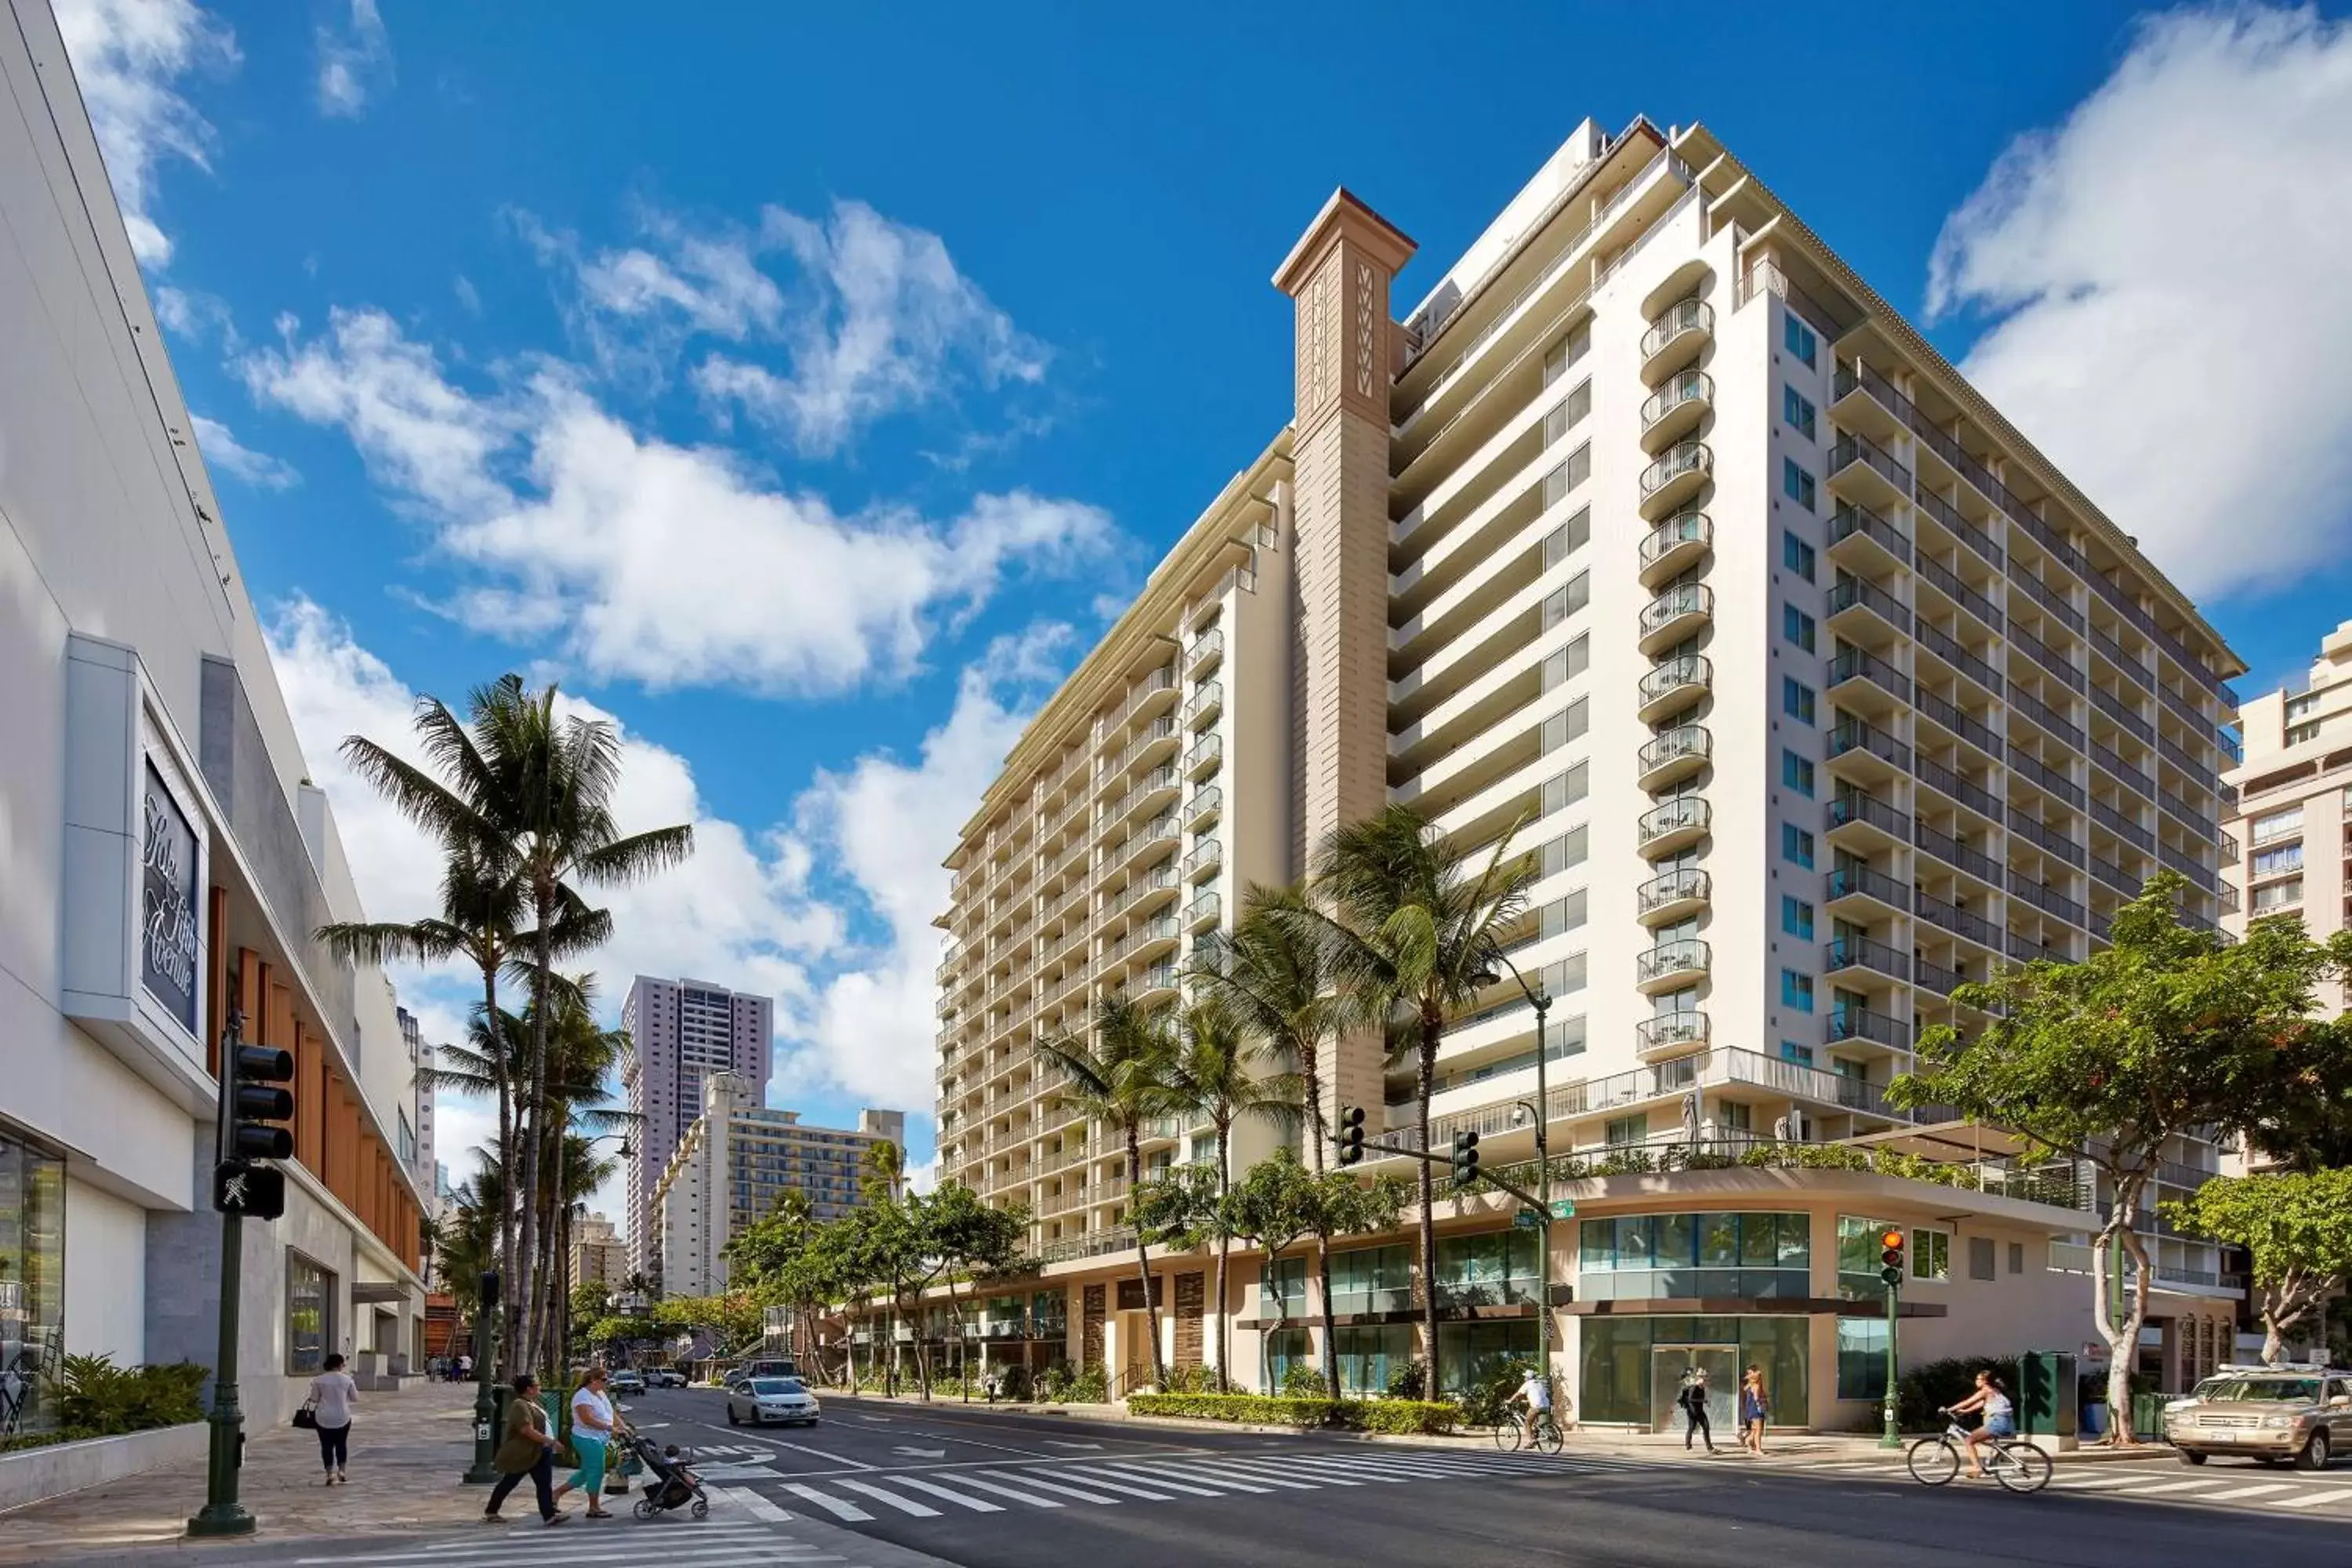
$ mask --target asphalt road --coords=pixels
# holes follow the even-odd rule
[[[1894,1468],[1777,1468],[1771,1459],[1513,1456],[1470,1445],[1443,1448],[1318,1436],[1192,1431],[825,1396],[817,1427],[730,1428],[717,1390],[668,1390],[624,1400],[627,1417],[649,1436],[692,1450],[713,1505],[706,1521],[676,1515],[541,1530],[524,1518],[507,1527],[345,1541],[287,1541],[205,1550],[211,1561],[314,1568],[502,1568],[540,1560],[576,1568],[720,1568],[802,1562],[831,1568],[1189,1568],[1237,1563],[1257,1568],[1479,1568],[1512,1563],[1626,1565],[1630,1568],[1888,1568],[2027,1563],[2061,1568],[2310,1568],[2352,1563],[2352,1469],[2313,1477],[2211,1465],[2198,1472],[2162,1463],[2063,1466],[2051,1492],[2023,1499],[1984,1486],[1922,1489]]]

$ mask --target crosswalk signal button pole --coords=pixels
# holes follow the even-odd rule
[[[1340,1117],[1338,1142],[1338,1163],[1342,1166],[1350,1166],[1360,1163],[1364,1157],[1364,1138],[1365,1110],[1361,1105],[1351,1105],[1345,1108]]]
[[[1899,1289],[1904,1277],[1906,1233],[1900,1226],[1887,1226],[1880,1232],[1882,1269],[1880,1275],[1886,1292],[1886,1353],[1881,1449],[1894,1450],[1901,1447],[1898,1422],[1898,1366],[1896,1346]]]
[[[1479,1174],[1478,1133],[1474,1130],[1464,1130],[1454,1133],[1453,1155],[1453,1183],[1457,1189],[1469,1187],[1476,1183]]]

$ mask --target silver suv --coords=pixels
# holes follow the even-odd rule
[[[2291,1459],[2301,1469],[2323,1469],[2333,1455],[2352,1450],[2352,1373],[2315,1367],[2230,1365],[2200,1383],[2189,1398],[2169,1403],[2165,1415],[2166,1434],[2185,1464],[2202,1465],[2212,1454],[2242,1454],[2267,1466]]]

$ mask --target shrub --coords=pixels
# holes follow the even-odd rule
[[[1414,1359],[1400,1363],[1392,1369],[1386,1392],[1391,1399],[1420,1401],[1425,1397],[1427,1387],[1427,1364],[1425,1361]]]
[[[1507,1402],[1517,1391],[1527,1375],[1526,1369],[1512,1367],[1498,1371],[1486,1382],[1457,1397],[1455,1402],[1465,1424],[1475,1426],[1496,1426],[1508,1418]]]
[[[1158,1394],[1134,1396],[1128,1402],[1130,1415],[1187,1418],[1311,1428],[1325,1427],[1392,1434],[1441,1434],[1452,1431],[1460,1415],[1451,1404],[1402,1400],[1331,1400],[1324,1397],[1235,1394]]]
[[[68,1355],[63,1358],[57,1401],[60,1427],[88,1436],[110,1436],[194,1422],[204,1418],[197,1391],[208,1373],[205,1368],[186,1363],[123,1368],[114,1365],[110,1355]]]
[[[1107,1370],[1099,1364],[1084,1368],[1071,1379],[1065,1400],[1075,1403],[1106,1403],[1108,1398]]]
[[[1328,1399],[1329,1392],[1321,1372],[1307,1364],[1294,1363],[1286,1368],[1282,1382],[1281,1394],[1293,1398]]]
[[[997,1372],[1001,1397],[1016,1402],[1025,1402],[1031,1398],[1034,1391],[1031,1373],[1025,1365],[1013,1364]]]
[[[1203,1365],[1171,1368],[1166,1384],[1159,1392],[1173,1394],[1219,1394],[1241,1392],[1219,1369]]]

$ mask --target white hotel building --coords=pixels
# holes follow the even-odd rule
[[[2184,595],[1706,130],[1636,123],[1611,138],[1587,121],[1410,310],[1390,298],[1413,242],[1344,189],[1318,213],[1274,279],[1296,302],[1296,414],[1179,541],[1136,602],[1033,722],[961,837],[940,970],[939,1100],[943,1175],[1034,1212],[1044,1278],[987,1308],[989,1334],[1029,1360],[1102,1360],[1127,1380],[1146,1362],[1119,1150],[1060,1108],[1033,1041],[1083,1023],[1099,994],[1175,1000],[1187,960],[1255,883],[1290,882],[1331,827],[1402,801],[1473,846],[1515,829],[1543,869],[1512,959],[1550,994],[1550,1148],[1632,1165],[1674,1150],[1859,1140],[1986,1170],[1986,1192],[1854,1173],[1744,1167],[1573,1183],[1580,1217],[1554,1227],[1552,1279],[1533,1279],[1534,1242],[1488,1201],[1442,1205],[1445,1374],[1535,1348],[1537,1312],[1550,1311],[1559,1371],[1587,1419],[1643,1422],[1682,1364],[1765,1359],[1797,1425],[1868,1419],[1880,1334],[1862,1239],[1885,1220],[1915,1229],[1905,1357],[2081,1345],[2091,1324],[2080,1241],[2100,1194],[2011,1172],[1998,1134],[1903,1116],[1883,1098],[1926,1026],[1970,1021],[1948,993],[2017,959],[2087,954],[2116,906],[2164,865],[2195,883],[2189,917],[2219,919],[2217,794],[2240,663]],[[1529,1154],[1534,1015],[1507,979],[1447,1034],[1433,1136],[1477,1128],[1490,1165]],[[1418,1291],[1401,1237],[1341,1255],[1341,1350],[1357,1382],[1416,1352]],[[2232,1296],[2210,1249],[2167,1237],[2148,1363],[2177,1382],[2226,1346]],[[1171,1354],[1194,1360],[1220,1308],[1248,1328],[1302,1321],[1311,1289],[1289,1262],[1223,1304],[1205,1301],[1198,1257],[1164,1264]],[[1411,1087],[1367,1038],[1337,1050],[1334,1102],[1363,1104],[1391,1142],[1411,1134]],[[1244,1367],[1307,1353],[1306,1331],[1236,1335]],[[1202,1156],[1202,1129],[1167,1124],[1146,1145],[1153,1165]],[[2201,1180],[2215,1152],[2201,1143],[2171,1150],[2178,1181]]]
[[[44,1390],[62,1354],[111,1354],[120,1364],[215,1359],[221,1222],[210,1208],[217,1047],[231,1008],[243,1012],[246,1040],[293,1053],[297,1108],[284,1217],[245,1226],[241,1384],[253,1429],[283,1422],[327,1353],[345,1352],[366,1387],[420,1355],[419,1211],[429,1185],[408,1161],[415,1060],[383,974],[334,962],[311,938],[320,924],[364,918],[325,796],[312,785],[63,46],[45,0],[8,0],[0,34],[0,1380],[11,1421],[47,1418],[46,1396],[16,1405],[26,1380]]]

